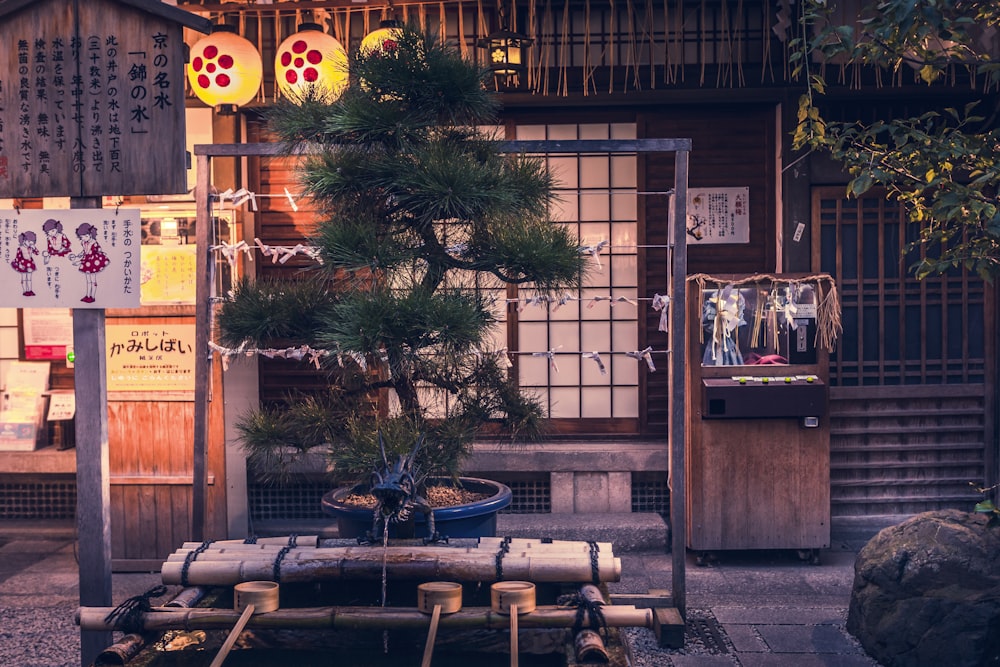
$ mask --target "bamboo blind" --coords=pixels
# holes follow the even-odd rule
[[[264,60],[266,85],[261,87],[260,102],[266,102],[277,94],[273,78],[273,59],[277,45],[305,20],[319,23],[350,50],[384,18],[396,18],[438,32],[469,57],[486,57],[476,42],[503,25],[525,34],[534,41],[526,53],[526,90],[536,94],[565,96],[619,93],[675,87],[740,88],[793,82],[788,56],[791,39],[802,36],[797,4],[788,0],[641,0],[599,1],[524,0],[520,3],[461,0],[401,2],[383,6],[340,6],[335,2],[285,2],[234,8],[233,3],[207,1],[179,3],[181,7],[204,15],[214,22],[227,22],[257,46]],[[917,73],[901,67],[892,73],[867,72],[855,64],[831,63],[828,80],[855,88],[866,86],[897,86],[917,82]],[[955,85],[964,80],[962,70],[954,70],[941,85]],[[987,35],[982,43],[996,51],[1000,35]],[[838,18],[849,22],[856,2],[847,4]],[[185,37],[191,45],[202,36],[189,31]]]

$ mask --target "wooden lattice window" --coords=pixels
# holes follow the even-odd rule
[[[983,383],[985,378],[985,327],[987,320],[986,286],[983,281],[959,269],[917,281],[909,268],[920,259],[916,250],[903,254],[905,248],[918,237],[919,229],[906,221],[906,213],[898,203],[875,191],[856,199],[846,198],[843,186],[813,190],[813,264],[820,270],[834,275],[840,292],[844,331],[830,360],[831,384],[842,386],[947,384]]]
[[[640,362],[623,354],[638,347],[638,315],[649,303],[637,301],[637,160],[635,154],[555,154],[545,156],[547,165],[556,180],[555,191],[559,199],[552,218],[569,227],[584,247],[606,246],[592,262],[584,284],[566,303],[537,306],[524,302],[531,294],[518,294],[517,308],[511,309],[507,332],[512,350],[517,350],[516,367],[520,385],[541,399],[553,420],[603,420],[608,430],[633,430],[637,429]],[[634,139],[636,127],[631,123],[518,125],[515,138],[523,140]],[[599,352],[606,374],[602,374],[597,363],[582,356],[584,352]],[[554,350],[556,364],[539,354]]]

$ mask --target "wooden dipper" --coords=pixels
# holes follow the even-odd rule
[[[271,581],[250,581],[237,584],[234,588],[234,610],[241,611],[251,604],[255,607],[254,613],[264,613],[274,611],[279,608],[279,584]]]
[[[534,611],[536,607],[536,592],[534,583],[525,581],[501,581],[491,585],[491,605],[493,610],[502,614],[522,614]]]
[[[434,644],[441,613],[453,613],[459,611],[462,605],[462,585],[454,582],[426,582],[418,585],[418,599],[417,606],[421,612],[432,614],[423,656],[421,667],[430,667]]]
[[[232,648],[237,638],[244,628],[253,614],[274,611],[279,608],[279,587],[276,582],[266,581],[251,581],[238,584],[234,587],[234,609],[242,613],[213,660],[210,667],[221,667]]]
[[[519,614],[525,614],[534,611],[536,607],[536,592],[534,583],[525,581],[502,581],[491,584],[491,606],[493,610],[501,614],[510,614],[510,667],[518,667],[518,628],[517,618]]]
[[[417,607],[424,613],[432,613],[435,606],[441,606],[441,613],[452,613],[462,610],[462,585],[454,582],[438,581],[440,582],[426,582],[418,585]]]

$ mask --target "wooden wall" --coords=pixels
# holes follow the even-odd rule
[[[772,272],[776,269],[777,230],[776,181],[776,109],[774,104],[748,104],[737,106],[681,106],[646,112],[639,116],[639,136],[645,138],[690,138],[692,142],[689,166],[689,188],[749,186],[750,242],[745,244],[688,245],[688,273],[718,274]],[[642,375],[647,390],[639,392],[644,404],[640,409],[643,433],[667,434],[670,407],[666,372]],[[662,245],[667,243],[669,198],[663,196],[640,196],[640,243]],[[650,296],[666,289],[668,278],[662,250],[640,249],[639,266],[640,296]],[[663,192],[673,189],[674,155],[652,155],[640,161],[640,181],[646,192]],[[668,334],[658,331],[659,313],[647,309],[645,325],[641,324],[639,348],[651,345],[656,349],[669,348]]]
[[[987,434],[991,417],[983,385],[836,387],[831,390],[831,502],[833,517],[900,516],[944,508],[969,508],[982,499],[971,484],[982,485],[987,475]]]
[[[115,571],[158,570],[166,556],[191,537],[192,458],[194,431],[194,400],[161,400],[154,395],[144,400],[108,400],[108,433],[110,460],[112,557]],[[207,469],[209,484],[206,500],[207,515],[205,523],[207,538],[218,539],[226,536],[225,475],[221,365],[217,360],[212,367],[212,377],[195,379],[211,383]],[[108,323],[153,325],[158,324],[194,324],[193,317],[144,317],[108,318]]]

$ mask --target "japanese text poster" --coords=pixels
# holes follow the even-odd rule
[[[107,391],[112,392],[157,392],[195,391],[195,356],[194,352],[195,328],[193,324],[106,324],[107,366]]]
[[[698,244],[749,243],[749,187],[733,187],[731,188],[692,188],[688,190],[687,221],[688,243]]]

